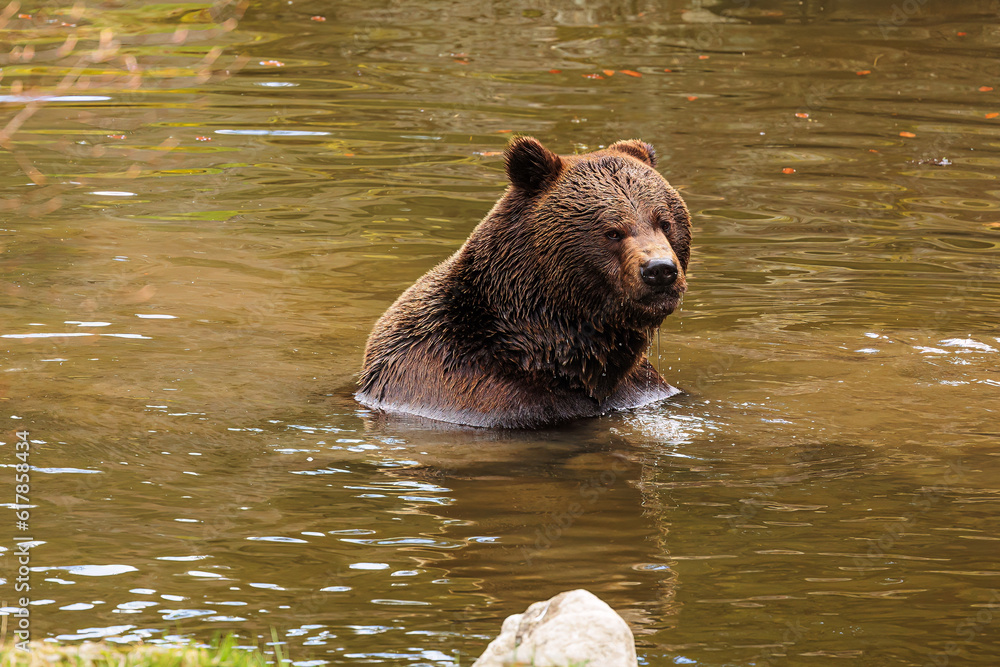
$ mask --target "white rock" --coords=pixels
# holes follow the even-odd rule
[[[587,665],[591,667],[638,667],[633,636],[626,622],[610,606],[588,591],[579,589],[561,593],[546,601],[533,603],[524,613],[510,616],[503,622],[501,633],[488,647],[472,667],[514,667],[518,665],[531,665],[535,667],[566,667],[570,665]]]

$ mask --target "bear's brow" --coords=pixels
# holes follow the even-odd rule
[[[617,224],[626,219],[633,219],[639,223],[651,222],[656,224],[660,221],[673,222],[673,216],[667,206],[655,197],[632,197],[625,196],[610,198],[600,205],[593,208],[593,219],[600,223],[606,223]]]

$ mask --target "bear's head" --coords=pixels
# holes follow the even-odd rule
[[[553,275],[542,277],[553,302],[578,311],[568,316],[589,317],[598,326],[655,327],[678,306],[685,289],[691,236],[689,215],[682,198],[655,169],[656,159],[653,146],[637,140],[620,141],[596,152],[571,156],[558,156],[531,137],[516,137],[505,151],[507,173],[511,184],[505,196],[512,217],[521,221],[517,233],[530,235],[535,262]]]

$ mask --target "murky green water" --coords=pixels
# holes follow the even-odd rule
[[[282,2],[234,5],[106,3],[75,18],[56,5],[20,7],[3,28],[4,57],[0,96],[8,139],[0,160],[2,249],[0,415],[3,420],[2,598],[16,607],[16,538],[31,537],[31,629],[35,638],[165,641],[235,630],[251,643],[269,641],[272,627],[301,664],[469,665],[510,613],[563,590],[586,586],[631,622],[643,665],[995,664],[1000,651],[1000,184],[999,6],[992,2],[661,3]],[[666,405],[534,433],[426,429],[378,419],[348,397],[368,329],[397,294],[459,245],[505,187],[499,152],[512,132],[532,134],[562,153],[638,136],[658,147],[663,172],[685,195],[696,223],[690,291],[681,311],[667,319],[653,353],[664,376],[689,394]],[[13,505],[17,430],[30,431],[30,522],[19,530]],[[71,33],[81,40],[70,51],[56,52]]]

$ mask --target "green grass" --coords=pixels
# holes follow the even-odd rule
[[[231,635],[212,642],[209,648],[200,648],[194,645],[186,646],[162,646],[145,644],[117,646],[104,643],[87,643],[62,646],[44,642],[31,642],[29,651],[18,650],[13,642],[8,641],[0,645],[0,667],[52,667],[56,666],[89,667],[195,667],[212,666],[243,667],[265,667],[269,659],[259,650],[237,649],[237,639]],[[281,664],[281,650],[276,646],[277,660],[271,659],[272,663]]]
[[[38,641],[31,642],[29,651],[19,650],[9,638],[0,643],[0,667],[231,667],[265,667],[269,665],[282,665],[287,659],[278,644],[277,633],[272,629],[271,633],[274,644],[274,656],[266,655],[259,649],[248,650],[237,648],[238,640],[232,634],[212,641],[208,647],[200,647],[193,644],[185,646],[170,646],[147,644],[121,645],[85,642],[81,644],[63,645]],[[526,662],[517,661],[509,667],[535,667],[534,661]],[[589,661],[570,663],[564,667],[588,667]]]

